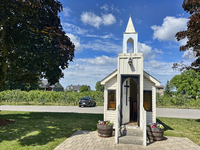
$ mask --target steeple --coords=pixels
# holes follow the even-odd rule
[[[127,53],[127,44],[130,43],[132,44],[132,48],[131,53],[138,53],[137,45],[138,43],[138,34],[135,30],[131,17],[131,16],[130,14],[129,19],[126,29],[126,30],[123,34],[123,53]]]
[[[135,33],[135,29],[133,24],[132,21],[131,16],[131,12],[129,18],[129,19],[126,29],[125,33]]]

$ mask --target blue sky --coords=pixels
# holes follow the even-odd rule
[[[95,90],[96,82],[101,80],[112,72],[117,68],[117,59],[118,53],[122,53],[122,42],[123,32],[125,32],[129,17],[129,13],[131,12],[131,16],[136,32],[138,32],[138,51],[144,54],[144,70],[146,71],[160,81],[162,85],[165,85],[167,80],[169,80],[175,75],[181,73],[178,71],[174,71],[172,68],[173,63],[179,62],[183,60],[186,64],[195,59],[191,57],[190,53],[179,52],[179,47],[187,42],[187,39],[177,42],[174,36],[178,31],[185,30],[189,15],[182,8],[182,4],[183,0],[156,0],[152,1],[148,0],[125,0],[121,1],[111,0],[108,1],[104,0],[59,0],[63,5],[63,11],[58,15],[60,16],[62,25],[66,33],[75,45],[75,55],[74,62],[71,62],[68,69],[64,70],[64,78],[60,80],[61,85],[65,88],[69,85],[87,84],[87,85],[91,86],[92,90]],[[127,47],[131,49],[131,45],[129,43]],[[189,59],[184,59],[189,56]]]

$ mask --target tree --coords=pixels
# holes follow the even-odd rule
[[[63,30],[58,13],[62,11],[62,5],[59,1],[55,0],[47,0],[43,1],[33,0],[3,0],[0,4],[0,11],[1,9],[0,18],[0,86],[5,85],[6,80],[13,79],[14,83],[19,83],[23,82],[33,84],[38,82],[39,78],[46,78],[50,84],[54,84],[60,80],[64,75],[62,71],[68,67],[68,61],[72,61],[74,57],[74,49],[75,47]]]
[[[171,90],[172,88],[170,83],[168,79],[165,87],[165,89],[164,94],[167,95],[171,96]]]
[[[39,85],[41,82],[40,82],[33,84],[23,82],[16,84],[15,81],[14,83],[12,79],[8,80],[6,80],[6,86],[2,87],[0,87],[0,91],[7,90],[14,90],[19,89],[23,91],[27,91],[39,89],[40,88]]]
[[[191,96],[196,97],[198,92],[200,91],[200,73],[195,71],[191,69],[192,70],[186,70],[184,71],[179,75],[174,76],[170,81],[171,85],[174,87],[176,87],[177,93],[181,93],[184,94],[188,93],[188,95],[193,95]]]
[[[79,90],[81,92],[89,91],[90,90],[88,86],[86,85],[82,85]]]
[[[103,93],[104,89],[104,86],[100,84],[102,83],[99,81],[97,82],[95,87],[96,91],[102,91]]]
[[[184,62],[179,63],[175,63],[173,64],[173,68],[180,68],[180,70],[184,70],[185,69],[190,70],[188,69],[200,70],[200,31],[200,7],[199,0],[184,0],[182,6],[185,11],[190,13],[191,17],[190,15],[189,20],[187,24],[187,30],[181,31],[176,33],[175,38],[179,41],[183,39],[187,38],[188,40],[186,45],[180,47],[180,51],[192,50],[194,52],[196,59],[195,61],[191,63],[192,64],[188,66],[184,64],[182,63]]]

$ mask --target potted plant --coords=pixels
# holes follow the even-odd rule
[[[99,120],[97,124],[98,134],[98,136],[103,137],[111,137],[112,135],[113,127],[113,123],[112,123],[109,121],[101,121]]]
[[[147,125],[147,135],[150,140],[157,141],[161,141],[163,139],[164,127],[162,124],[158,123],[149,123],[149,125]]]

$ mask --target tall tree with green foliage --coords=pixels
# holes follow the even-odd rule
[[[85,92],[90,90],[88,86],[86,85],[82,85],[79,90],[81,92]]]
[[[180,51],[184,51],[191,50],[194,52],[196,59],[196,60],[189,65],[189,66],[182,63],[184,62],[178,63],[174,63],[173,68],[180,68],[180,70],[187,69],[187,70],[192,69],[200,71],[200,32],[200,4],[199,0],[184,0],[182,6],[185,11],[190,13],[191,17],[190,15],[189,20],[187,24],[187,29],[183,31],[178,32],[175,36],[177,39],[179,41],[186,38],[188,39],[186,45],[180,47]]]
[[[102,83],[99,81],[97,82],[95,87],[96,91],[102,91],[103,93],[104,89],[104,86],[100,84]]]
[[[172,88],[170,83],[168,79],[165,87],[164,94],[167,95],[171,96],[171,92]]]
[[[176,88],[178,94],[179,93],[186,94],[186,93],[190,94],[188,95],[197,96],[197,93],[200,92],[200,73],[195,71],[191,69],[192,70],[186,70],[184,71],[179,75],[174,76],[170,81],[171,85]]]
[[[62,70],[66,69],[69,64],[68,62],[73,60],[74,56],[74,45],[66,34],[63,30],[58,13],[62,11],[62,5],[59,1],[55,0],[46,0],[42,1],[34,0],[2,0],[0,3],[0,86],[5,85],[6,80],[12,79],[16,83],[23,82],[33,84],[38,82],[39,78],[46,78],[50,84],[54,84],[59,81],[60,78],[64,76]]]

